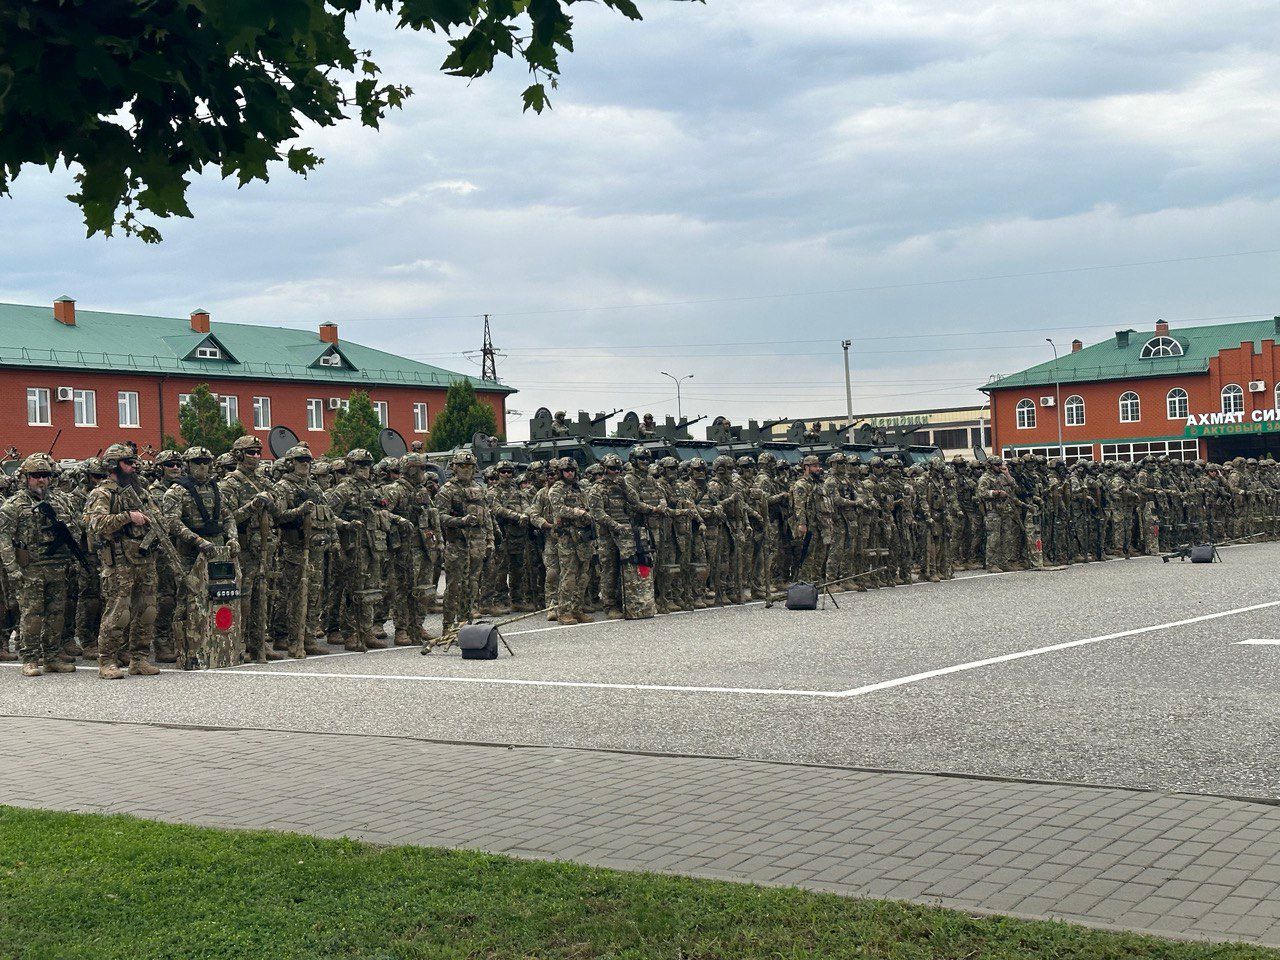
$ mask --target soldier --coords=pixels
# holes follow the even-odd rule
[[[197,663],[202,666],[225,666],[240,661],[239,642],[233,634],[226,636],[218,630],[216,645],[208,593],[210,557],[234,563],[240,553],[234,513],[223,504],[221,493],[213,475],[213,456],[207,448],[193,445],[183,453],[187,471],[164,495],[162,506],[184,567],[179,572],[179,597],[175,618],[179,666],[189,670]]]
[[[393,558],[397,571],[396,580],[401,586],[394,599],[392,615],[395,625],[394,645],[401,646],[423,644],[433,639],[424,626],[429,604],[428,590],[426,581],[428,569],[427,550],[438,543],[440,535],[438,514],[434,509],[424,483],[425,459],[421,454],[409,453],[401,457],[399,476],[386,490],[388,509],[405,522],[399,549]]]
[[[484,489],[475,478],[476,458],[471,452],[464,450],[455,454],[451,462],[451,476],[441,487],[435,501],[444,535],[444,563],[445,589],[442,640],[449,641],[456,637],[460,625],[471,622],[476,614],[478,588],[485,559],[494,549],[493,521],[487,503]]]
[[[489,574],[488,594],[492,604],[491,611],[495,613],[511,610],[527,611],[538,609],[529,603],[528,580],[525,557],[528,548],[529,508],[522,491],[515,479],[515,466],[512,461],[503,459],[496,464],[495,480],[487,489],[488,505],[496,526],[494,559]]]
[[[554,468],[558,461],[553,458],[547,465],[539,487],[533,494],[531,513],[531,524],[542,538],[543,588],[543,605],[548,608],[547,620],[552,621],[558,620],[558,583],[559,579],[558,530],[549,499],[550,489],[556,479]],[[534,464],[530,465],[530,473],[534,472]]]
[[[311,479],[313,458],[308,444],[304,442],[291,447],[281,459],[286,473],[276,482],[272,494],[280,541],[279,572],[287,655],[297,659],[324,654],[328,651],[315,641],[322,602],[320,592],[323,587],[324,555],[337,522],[324,499],[322,491]],[[324,520],[317,524],[317,518],[322,515]]]
[[[562,457],[557,464],[558,478],[548,492],[548,504],[556,525],[559,563],[559,577],[556,614],[559,623],[566,624],[593,622],[586,612],[590,565],[594,551],[595,531],[585,492],[577,480],[577,465],[571,457]]]
[[[64,497],[49,489],[55,465],[49,454],[37,453],[27,457],[18,470],[23,486],[0,507],[0,555],[9,583],[15,585],[20,612],[19,647],[23,676],[39,676],[42,665],[46,673],[74,673],[74,665],[59,659],[66,606],[66,595],[71,564],[83,553],[78,542],[81,537],[79,522],[72,516]]]
[[[561,410],[555,412],[550,428],[551,437],[566,437],[570,435],[570,430],[566,420],[567,415],[565,411]]]
[[[667,508],[644,503],[624,477],[622,460],[611,452],[602,458],[603,478],[588,492],[587,503],[598,533],[596,542],[600,568],[601,600],[606,620],[652,618],[656,611],[653,576],[654,561],[644,518],[649,515],[663,516]]]
[[[986,536],[985,566],[987,570],[1000,572],[1013,569],[1017,541],[1021,538],[1015,534],[1016,521],[1017,497],[1016,485],[1009,475],[1002,459],[998,457],[988,457],[985,463],[986,471],[978,481],[976,495],[984,510],[984,521]]]
[[[793,510],[793,538],[800,542],[802,559],[799,577],[803,581],[815,584],[824,582],[828,557],[834,537],[835,510],[823,482],[823,469],[820,459],[815,455],[806,455],[801,462],[803,473],[793,484],[790,491]]]
[[[155,553],[157,573],[157,614],[155,624],[155,660],[161,663],[176,663],[176,658],[173,639],[173,625],[177,600],[179,573],[175,570],[163,551]],[[149,486],[149,497],[157,504],[161,502],[165,493],[186,472],[181,452],[171,449],[164,449],[157,454],[153,462],[153,469],[159,473]]]
[[[770,589],[769,569],[772,563],[772,555],[768,549],[769,507],[768,498],[757,485],[758,471],[757,462],[748,456],[740,456],[737,461],[737,483],[745,504],[751,510],[750,541],[745,551],[746,586],[752,599],[767,599]]]
[[[646,439],[653,438],[656,434],[656,424],[652,413],[645,413],[639,427],[639,436]]]
[[[634,498],[651,508],[643,512],[641,517],[651,550],[652,584],[656,613],[669,613],[672,607],[671,590],[671,579],[673,568],[672,520],[666,509],[668,505],[666,494],[657,472],[652,470],[652,453],[647,447],[636,445],[631,449],[624,481],[629,487]],[[665,508],[659,512],[658,506]]]
[[[765,561],[761,579],[768,596],[788,577],[787,560],[791,535],[789,522],[786,516],[790,500],[790,492],[786,485],[779,481],[777,473],[778,461],[776,455],[766,450],[761,453],[758,460],[759,470],[754,484],[762,497],[762,502],[767,504],[764,545]]]
[[[939,459],[931,459],[928,468],[918,479],[917,491],[918,525],[921,534],[920,553],[920,579],[936,583],[949,576],[951,564],[948,555],[953,538],[953,531],[948,500],[948,488],[944,472],[945,462]]]
[[[338,578],[343,587],[338,614],[341,641],[349,652],[363,652],[369,649],[385,649],[389,644],[374,633],[374,619],[381,596],[383,583],[382,566],[388,547],[387,534],[391,524],[382,506],[384,501],[372,484],[373,457],[368,450],[359,447],[349,452],[345,459],[349,473],[328,492],[328,504],[337,518],[345,522],[339,525],[343,551],[343,565]]]
[[[99,653],[97,640],[101,617],[101,569],[93,543],[86,537],[88,549],[83,554],[85,561],[84,565],[77,564],[71,568],[78,580],[78,592],[75,616],[75,635],[81,646],[81,656],[95,660]],[[84,481],[68,499],[68,507],[71,515],[81,524],[90,492],[107,478],[108,474],[97,456],[84,461]]]
[[[666,455],[657,464],[664,503],[668,506],[671,529],[671,548],[668,555],[669,606],[688,611],[706,606],[700,588],[707,575],[705,547],[701,531],[702,522],[693,502],[691,492],[679,476],[680,464],[676,457]]]
[[[224,509],[229,512],[236,526],[241,553],[240,654],[260,663],[283,659],[283,655],[270,648],[268,641],[268,601],[277,543],[273,517],[278,512],[276,502],[270,491],[270,481],[258,475],[262,454],[261,442],[256,436],[246,435],[238,438],[233,442],[230,454],[234,467],[217,485]],[[283,611],[290,604],[282,603],[278,607]]]
[[[156,575],[155,552],[159,547],[156,539],[168,535],[156,526],[163,520],[140,483],[136,472],[139,459],[126,445],[110,444],[99,459],[110,475],[88,495],[84,521],[97,550],[102,570],[101,586],[103,609],[98,640],[100,679],[118,679],[124,676],[118,665],[129,633],[128,672],[132,675],[157,675],[160,670],[148,661],[154,636],[156,609]]]

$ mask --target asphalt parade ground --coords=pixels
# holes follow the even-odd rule
[[[456,651],[422,656],[416,648],[344,653],[276,664],[103,682],[90,670],[26,680],[13,668],[0,671],[0,711],[3,715],[286,731],[372,734],[449,742],[530,745],[734,758],[1114,786],[1280,800],[1280,602],[1274,588],[1280,543],[1226,548],[1221,564],[1205,565],[1137,558],[1049,571],[962,575],[954,581],[840,595],[815,612],[789,611],[759,603],[630,621],[561,626],[533,617],[503,631],[517,656],[464,662]]]

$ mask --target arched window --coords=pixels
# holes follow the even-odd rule
[[[1023,399],[1018,402],[1016,406],[1016,420],[1018,429],[1031,429],[1036,427],[1036,410],[1035,403],[1030,399]]]
[[[1167,417],[1172,420],[1181,419],[1185,420],[1189,414],[1188,392],[1181,388],[1173,388],[1167,395]]]
[[[1065,426],[1083,426],[1085,422],[1085,404],[1083,398],[1078,395],[1073,395],[1065,401],[1064,408]]]
[[[1280,410],[1280,382],[1277,382],[1274,393],[1275,395],[1275,405],[1276,409]]]
[[[1132,391],[1127,391],[1119,397],[1119,416],[1120,422],[1138,422],[1140,418],[1140,401],[1138,395]]]
[[[1244,409],[1243,390],[1238,384],[1227,384],[1221,390],[1221,409],[1223,413],[1242,413]]]
[[[1182,356],[1184,352],[1180,342],[1167,336],[1157,336],[1148,341],[1144,346],[1140,355],[1141,359]]]

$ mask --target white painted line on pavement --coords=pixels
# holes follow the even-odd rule
[[[1238,641],[1233,645],[1280,645],[1280,639],[1270,638],[1257,638]]]
[[[462,683],[519,686],[603,689],[607,690],[788,696],[833,699],[849,699],[934,678],[1068,649],[1182,627],[1258,610],[1280,606],[1278,600],[1224,611],[1011,653],[932,670],[840,691],[803,690],[767,688],[674,685],[503,678],[341,673],[260,671],[232,673],[228,671],[197,672],[193,675],[286,678],[354,679],[401,682]]]

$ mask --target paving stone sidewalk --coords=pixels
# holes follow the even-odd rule
[[[919,774],[889,774],[733,760],[632,755],[562,749],[438,744],[407,739],[0,718],[0,803],[91,812],[123,812],[151,818],[214,826],[267,828],[384,843],[478,849],[523,857],[572,860],[603,867],[666,872],[886,898],[1190,938],[1240,940],[1280,946],[1280,807],[1226,799],[1088,787],[998,782]]]

